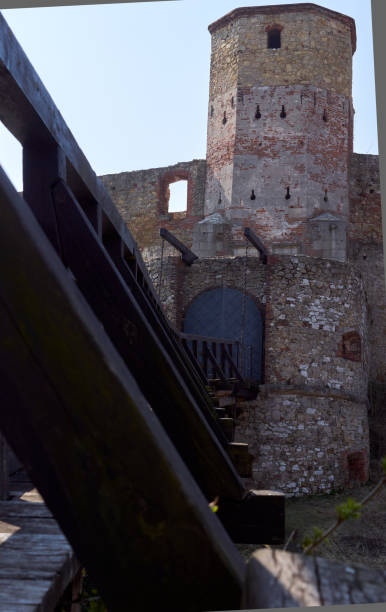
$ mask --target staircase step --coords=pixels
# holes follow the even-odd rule
[[[252,544],[283,545],[285,537],[285,496],[282,492],[263,490],[250,490],[246,496],[240,501],[226,500],[220,499],[219,504],[218,516],[234,542]]]
[[[218,406],[221,407],[234,406],[236,403],[236,398],[231,396],[226,396],[222,397],[218,397]]]
[[[229,390],[224,390],[218,389],[220,390],[216,390],[215,395],[218,398],[223,397],[227,397],[232,396],[232,392],[234,391],[227,389]]]
[[[233,418],[225,417],[226,418],[221,418],[219,419],[219,423],[223,430],[229,442],[232,442],[234,437],[234,422]]]
[[[215,409],[217,417],[220,418],[225,418],[227,416],[225,408],[216,407]]]
[[[248,451],[248,444],[239,442],[232,442],[228,444],[228,451],[237,471],[241,477],[252,477],[252,464],[254,457]]]

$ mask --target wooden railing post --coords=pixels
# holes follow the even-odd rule
[[[8,471],[8,447],[4,437],[0,432],[0,500],[3,501],[8,499],[9,486]]]
[[[42,142],[31,145],[24,145],[23,150],[23,197],[30,207],[49,240],[59,255],[61,254],[58,230],[56,217],[52,199],[51,190],[52,186],[59,178],[66,179],[66,160],[63,152],[57,143],[40,143]]]
[[[209,376],[208,367],[208,363],[207,350],[208,350],[206,341],[203,341],[202,344],[203,364],[203,369],[208,379]]]

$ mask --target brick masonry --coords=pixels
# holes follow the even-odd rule
[[[291,496],[321,492],[367,480],[369,467],[369,435],[373,458],[386,453],[386,301],[384,280],[378,156],[354,154],[352,150],[353,109],[351,96],[352,56],[356,46],[355,25],[352,19],[313,4],[239,8],[209,26],[212,39],[207,158],[166,167],[101,177],[139,244],[170,321],[182,331],[187,309],[198,295],[213,288],[229,287],[243,291],[246,264],[246,294],[253,298],[264,318],[264,380],[258,397],[240,417],[236,439],[247,442],[254,457],[252,486],[281,489]],[[185,266],[176,251],[165,243],[161,266],[159,228],[165,227],[201,256],[191,267]],[[168,184],[179,179],[188,179],[188,200],[186,213],[168,213]],[[267,266],[262,264],[251,246],[246,260],[242,229],[248,225],[264,242],[269,253]],[[281,49],[266,49],[269,28],[281,29]]]
[[[343,230],[348,214],[348,187],[349,155],[352,151],[352,123],[353,113],[351,97],[352,58],[355,36],[355,23],[349,19],[311,5],[289,6],[284,7],[239,9],[209,26],[212,37],[211,72],[208,117],[207,172],[205,195],[205,215],[217,213],[232,223],[233,254],[239,254],[242,243],[242,227],[254,227],[267,245],[277,242],[291,243],[296,252],[345,260],[345,251],[336,247],[346,235]],[[281,46],[276,49],[267,48],[267,34],[272,27],[280,30]],[[329,212],[334,214],[326,233],[325,223],[318,223],[318,215]]]

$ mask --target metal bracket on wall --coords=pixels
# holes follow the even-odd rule
[[[179,251],[182,255],[182,261],[186,264],[190,266],[198,257],[172,234],[164,228],[160,228],[160,236],[167,241]]]
[[[246,227],[244,230],[244,235],[247,240],[259,251],[260,255],[260,259],[263,264],[266,264],[267,262],[268,251],[267,250],[263,243],[250,228]]]

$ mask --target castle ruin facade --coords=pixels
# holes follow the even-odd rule
[[[208,336],[240,338],[251,348],[252,376],[259,384],[259,394],[239,418],[237,437],[247,442],[254,457],[252,486],[284,490],[289,496],[325,492],[368,480],[371,458],[386,453],[386,430],[382,408],[386,394],[386,302],[384,282],[381,211],[378,156],[353,153],[352,57],[356,47],[355,22],[349,17],[317,5],[303,4],[238,8],[208,26],[212,39],[206,159],[180,163],[169,167],[100,176],[138,243],[171,323],[179,330]],[[170,231],[199,257],[191,266],[186,266],[173,248],[161,252],[160,227]],[[171,213],[168,208],[169,185],[178,180],[188,181],[187,211]],[[266,262],[244,238],[244,228],[252,230],[268,251]]]

